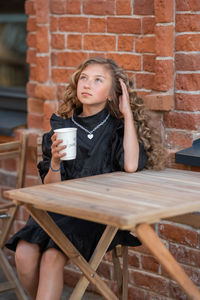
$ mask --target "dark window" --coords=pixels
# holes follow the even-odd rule
[[[11,136],[15,128],[27,125],[26,124],[26,96],[25,87],[28,80],[28,66],[26,62],[26,50],[27,52],[26,37],[27,33],[26,28],[27,17],[24,11],[24,5],[25,1],[21,0],[1,0],[0,3],[0,135],[6,135]]]

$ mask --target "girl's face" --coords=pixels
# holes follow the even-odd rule
[[[77,96],[79,100],[83,105],[83,107],[91,107],[96,108],[99,110],[104,108],[109,97],[112,83],[112,78],[110,72],[107,68],[102,65],[98,64],[93,64],[89,65],[84,69],[80,75],[77,86]]]

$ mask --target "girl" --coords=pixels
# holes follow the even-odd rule
[[[135,172],[144,168],[162,168],[164,164],[162,147],[151,130],[147,122],[147,118],[144,112],[142,100],[133,92],[133,84],[123,70],[112,60],[98,57],[88,59],[80,65],[73,75],[67,88],[65,98],[58,111],[58,116],[53,114],[51,118],[51,131],[43,136],[43,159],[38,166],[43,183],[48,183],[117,171]],[[30,217],[25,227],[15,234],[8,242],[6,246],[15,251],[16,265],[19,277],[25,289],[32,299],[43,300],[53,300],[60,299],[63,287],[63,271],[67,258],[34,220]],[[50,213],[53,219],[84,257],[88,260],[93,252],[105,228],[104,225],[58,214]],[[60,151],[66,148],[61,145],[62,140],[58,140],[54,130],[63,127],[77,127],[77,158],[73,160],[62,161],[61,159],[65,154]],[[133,246],[141,245],[139,240],[127,231],[118,231],[108,250],[119,244]]]

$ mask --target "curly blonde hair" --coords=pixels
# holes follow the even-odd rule
[[[82,106],[82,105],[77,96],[77,86],[79,78],[82,72],[88,65],[95,64],[99,64],[104,66],[110,72],[112,79],[112,83],[110,95],[111,101],[107,101],[106,106],[110,114],[119,119],[123,119],[123,115],[121,113],[119,109],[119,97],[122,93],[121,86],[119,81],[120,77],[126,85],[129,95],[131,108],[133,113],[135,124],[139,142],[143,144],[145,150],[148,158],[146,166],[147,169],[163,169],[166,164],[166,153],[162,145],[161,138],[160,136],[152,126],[150,126],[150,118],[145,109],[144,104],[142,98],[138,97],[137,93],[133,90],[133,83],[123,69],[118,66],[113,60],[100,57],[91,57],[79,65],[76,71],[72,75],[70,79],[69,85],[67,86],[63,102],[59,105],[58,114],[63,118],[67,118],[73,114],[73,110],[78,108]]]

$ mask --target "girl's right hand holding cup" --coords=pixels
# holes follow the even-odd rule
[[[51,164],[52,162],[52,167],[56,169],[60,167],[61,158],[67,154],[64,152],[60,153],[60,151],[65,150],[67,146],[60,144],[64,141],[61,139],[57,139],[57,133],[54,133],[51,138],[52,142],[51,151],[52,155]]]

